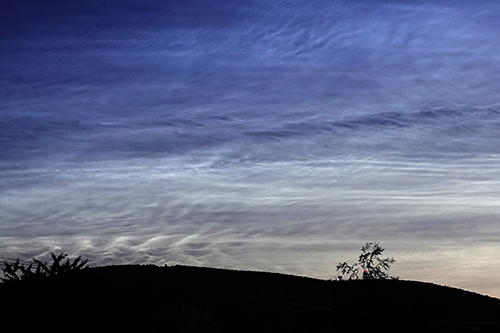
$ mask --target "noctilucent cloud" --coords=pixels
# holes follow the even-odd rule
[[[34,1],[5,1],[0,14],[0,256],[5,258],[43,258],[53,251],[88,257],[92,266],[135,263],[180,264],[278,272],[328,279],[336,276],[335,265],[342,261],[354,262],[367,241],[378,241],[397,262],[390,273],[404,279],[428,281],[500,297],[500,94],[500,4],[496,1],[336,1],[328,0],[248,1],[192,0]]]

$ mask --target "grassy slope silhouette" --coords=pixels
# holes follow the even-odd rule
[[[282,274],[184,266],[160,267],[149,265],[126,265],[90,268],[36,281],[25,281],[0,284],[1,313],[6,322],[21,323],[21,327],[49,327],[57,331],[77,328],[174,332],[413,332],[500,332],[500,300],[466,291],[422,282],[395,280],[328,281]]]

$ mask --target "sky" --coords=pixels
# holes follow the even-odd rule
[[[91,266],[125,264],[188,265],[277,272],[326,279],[335,278],[338,262],[355,262],[365,242],[380,242],[385,255],[398,260],[389,273],[402,279],[426,281],[500,297],[500,185],[500,21],[500,4],[495,1],[348,1],[328,0],[240,1],[205,0],[4,1],[0,13],[0,258],[46,258],[51,251],[89,258]]]

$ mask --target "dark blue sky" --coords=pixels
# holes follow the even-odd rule
[[[90,257],[95,265],[124,263],[187,264],[262,270],[331,278],[339,261],[354,260],[365,241],[378,241],[400,262],[393,268],[400,277],[442,283],[500,296],[497,274],[499,261],[499,156],[500,24],[497,19],[500,7],[496,2],[444,1],[203,1],[116,1],[6,1],[0,14],[0,256],[30,258],[58,250]]]

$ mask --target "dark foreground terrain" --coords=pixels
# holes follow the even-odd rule
[[[149,332],[153,331],[172,332],[415,332],[500,332],[500,300],[458,289],[411,281],[329,281],[279,274],[181,266],[164,267],[148,266],[112,266],[92,268],[59,277],[49,278],[36,282],[17,282],[0,284],[1,313],[4,329],[12,323],[19,329],[32,327],[48,329],[52,331],[72,331],[79,329]]]

